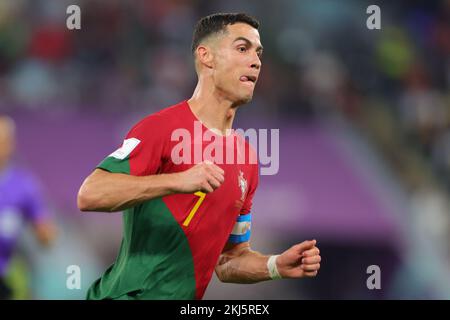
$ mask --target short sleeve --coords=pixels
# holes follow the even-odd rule
[[[249,182],[249,190],[246,196],[232,231],[228,239],[228,242],[236,244],[250,241],[251,231],[251,225],[252,215],[251,211],[253,202],[253,198],[257,188],[259,182],[258,169],[258,165],[252,165],[252,174],[251,178]]]
[[[115,151],[106,157],[97,167],[114,173],[121,173],[139,176],[151,175],[157,173],[161,166],[163,158],[163,152],[166,141],[162,129],[161,122],[157,116],[153,115],[142,120],[131,129],[126,136],[121,146]]]
[[[253,175],[252,173],[252,178],[250,181],[249,190],[245,198],[244,203],[240,211],[240,215],[244,215],[250,213],[252,208],[254,194],[255,194],[259,181],[258,165],[256,164],[252,165]]]

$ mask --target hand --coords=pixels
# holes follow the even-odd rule
[[[316,240],[309,241],[305,241],[299,244],[293,246],[281,254],[276,261],[278,272],[284,278],[291,278],[314,277],[316,276],[320,267],[321,258],[319,249],[316,246]]]
[[[212,192],[220,186],[224,181],[224,170],[218,166],[210,162],[202,162],[183,172],[176,173],[177,184],[176,193],[193,193],[199,191],[206,193]]]

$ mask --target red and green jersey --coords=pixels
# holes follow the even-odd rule
[[[200,124],[202,134],[209,133],[210,141],[193,139],[200,122],[192,112],[186,100],[143,119],[130,130],[121,148],[104,159],[97,167],[112,172],[140,176],[185,171],[196,164],[180,162],[180,158],[191,152],[191,160],[195,160],[194,150],[210,148],[212,140],[222,141],[223,163],[217,163],[225,172],[223,184],[211,193],[175,194],[149,200],[123,212],[123,237],[119,253],[115,263],[88,289],[87,299],[202,299],[221,252],[227,241],[237,242],[247,240],[251,205],[253,196],[258,183],[258,164],[249,161],[250,157],[246,155],[244,164],[237,160],[237,154],[244,149],[247,155],[256,154],[243,137],[234,133],[227,137],[217,135]],[[179,149],[180,141],[175,133],[180,131],[191,134],[190,148]],[[235,161],[227,161],[224,155],[232,151]],[[206,154],[216,155],[217,149]],[[225,142],[230,138],[234,143]]]

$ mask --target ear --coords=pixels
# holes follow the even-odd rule
[[[213,64],[214,56],[212,49],[208,46],[204,45],[199,45],[196,50],[196,52],[197,58],[199,63],[210,69],[213,68]]]

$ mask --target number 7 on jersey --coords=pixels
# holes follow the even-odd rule
[[[206,194],[200,191],[197,192],[193,194],[200,197],[197,201],[193,208],[191,210],[189,214],[183,223],[183,226],[187,227],[195,214],[198,210],[200,206],[204,200],[206,196]]]

